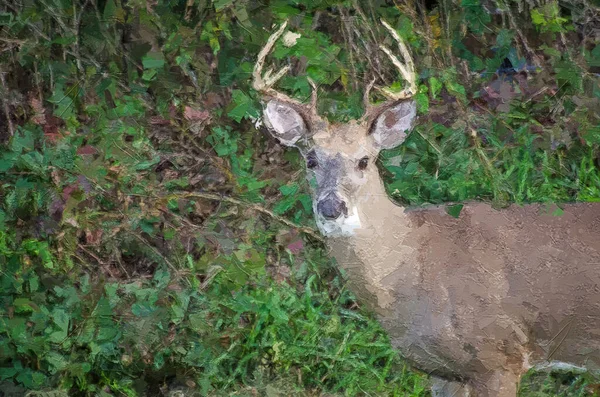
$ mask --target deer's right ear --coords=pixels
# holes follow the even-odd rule
[[[387,109],[377,117],[371,129],[370,133],[375,141],[375,145],[380,149],[391,149],[400,145],[405,140],[407,135],[413,127],[416,116],[416,102],[413,100],[405,100],[394,106]]]
[[[299,139],[307,133],[306,123],[300,114],[290,105],[280,101],[272,100],[268,102],[263,114],[265,124],[271,134],[283,144],[287,146],[294,146]]]

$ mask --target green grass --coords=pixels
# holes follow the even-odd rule
[[[293,73],[281,80],[279,88],[304,101],[311,94],[307,76],[319,83],[319,111],[333,121],[345,121],[362,115],[362,86],[372,78],[374,47],[387,39],[375,20],[385,18],[410,42],[420,71],[418,127],[403,146],[380,156],[390,197],[410,205],[479,199],[497,203],[596,201],[599,196],[597,112],[600,90],[591,68],[597,67],[600,53],[595,42],[578,45],[573,31],[582,16],[551,6],[514,11],[523,35],[492,19],[477,1],[435,4],[426,17],[404,4],[393,8],[383,0],[366,2],[360,11],[345,3],[272,1],[267,6],[254,1],[173,2],[46,0],[25,5],[10,1],[0,8],[0,101],[0,391],[33,396],[184,395],[347,395],[428,396],[427,377],[407,368],[372,315],[346,289],[344,279],[326,255],[321,241],[305,229],[314,227],[311,202],[298,153],[280,148],[253,127],[262,107],[248,82],[255,57],[275,25],[289,18],[293,30],[303,35],[295,47],[276,46],[271,62],[292,65]],[[516,66],[526,58],[521,37],[529,37],[528,45],[546,59],[527,84],[501,85],[500,90],[521,92],[500,101],[493,94],[494,72],[508,57]],[[591,376],[531,374],[524,381],[523,395],[585,395],[597,381]],[[377,57],[380,84],[398,88],[401,84],[387,60]],[[562,35],[582,52],[558,51]]]

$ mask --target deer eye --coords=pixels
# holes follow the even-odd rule
[[[307,168],[312,169],[318,166],[318,161],[315,152],[309,152],[306,157],[307,167]]]
[[[360,170],[364,170],[368,166],[368,162],[369,158],[366,156],[362,158],[361,158],[358,163],[358,167]]]

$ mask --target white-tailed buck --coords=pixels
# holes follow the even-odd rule
[[[435,376],[433,395],[516,396],[520,376],[534,365],[549,368],[556,364],[600,369],[600,204],[565,204],[563,216],[552,216],[540,204],[496,210],[486,203],[466,203],[458,219],[450,216],[441,208],[410,210],[396,205],[387,197],[375,163],[379,150],[400,146],[413,126],[416,116],[416,105],[411,97],[416,91],[416,73],[409,50],[393,28],[382,22],[399,48],[400,61],[387,47],[381,46],[409,86],[398,94],[381,89],[389,101],[377,106],[369,105],[370,83],[364,95],[366,114],[359,120],[343,124],[331,124],[317,115],[315,86],[311,103],[306,105],[272,89],[274,83],[288,71],[286,67],[275,74],[262,72],[265,58],[285,29],[285,23],[272,35],[260,53],[253,73],[253,87],[265,96],[264,122],[271,134],[283,144],[299,148],[306,160],[308,178],[314,181],[313,202],[317,223],[338,263],[347,270],[353,290],[377,312],[395,347],[418,368]]]

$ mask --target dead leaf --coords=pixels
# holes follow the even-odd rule
[[[34,116],[32,118],[32,122],[35,124],[39,125],[43,125],[46,123],[45,110],[42,101],[34,97],[33,96],[30,100],[30,105],[34,112]]]
[[[85,231],[85,235],[86,241],[88,245],[97,246],[100,244],[102,237],[103,233],[102,229],[98,229],[91,231],[93,230],[86,229]]]
[[[86,145],[77,149],[77,154],[80,155],[92,155],[97,153],[98,152],[97,149],[92,146],[88,145]]]
[[[78,190],[78,185],[76,184],[72,184],[70,185],[65,187],[62,192],[63,200],[66,201],[70,198],[71,194],[77,190]]]
[[[291,243],[287,246],[287,249],[291,252],[296,255],[300,253],[303,249],[304,248],[303,243],[304,242],[300,239],[297,240]]]
[[[186,106],[184,112],[184,116],[186,120],[191,121],[204,121],[208,119],[209,115],[208,111],[204,110],[200,110],[194,109],[188,106]]]

